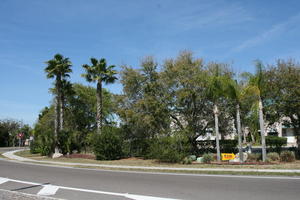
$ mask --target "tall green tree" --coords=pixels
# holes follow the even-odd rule
[[[66,108],[65,129],[72,133],[73,138],[71,147],[72,146],[71,150],[77,150],[77,152],[81,152],[82,150],[86,150],[91,144],[91,138],[92,134],[96,129],[96,89],[92,87],[79,84],[75,83],[72,87],[73,93],[72,95],[67,96],[66,103]],[[103,98],[103,120],[108,124],[113,124],[114,116],[113,112],[114,112],[113,96],[110,92],[103,88],[102,94]]]
[[[216,143],[217,153],[217,161],[219,162],[221,161],[221,157],[219,141],[220,134],[219,131],[219,118],[220,112],[219,107],[219,103],[226,94],[225,95],[227,85],[231,75],[224,64],[214,63],[213,63],[209,65],[208,90],[208,95],[213,105],[213,109],[215,124]]]
[[[16,146],[15,145],[17,144],[17,134],[20,132],[24,132],[25,134],[25,138],[28,138],[28,134],[30,127],[27,125],[25,125],[20,121],[12,119],[0,119],[0,147]]]
[[[197,138],[202,135],[205,135],[210,125],[210,123],[213,119],[209,114],[211,107],[206,94],[207,88],[207,75],[204,69],[204,62],[202,59],[194,58],[192,53],[188,51],[183,51],[174,59],[169,59],[164,62],[161,75],[163,98],[162,98],[166,105],[169,111],[169,119],[171,119],[171,123],[170,125],[173,130],[184,132],[188,136],[190,144],[191,144],[193,153],[197,153],[198,149]]]
[[[157,64],[152,57],[146,57],[141,61],[140,68],[134,68],[127,66],[123,66],[123,70],[121,72],[121,82],[123,85],[123,95],[118,96],[118,113],[121,119],[121,123],[126,132],[126,138],[130,143],[132,148],[130,150],[132,155],[143,155],[148,149],[147,141],[149,141],[158,136],[169,134],[170,122],[167,106],[163,100],[163,85],[160,79],[160,74],[157,70]]]
[[[238,84],[238,82],[231,79],[229,79],[228,86],[228,88],[226,92],[227,96],[232,99],[232,100],[236,106],[236,117],[235,119],[236,123],[236,127],[238,135],[238,140],[239,154],[239,158],[241,162],[245,161],[243,159],[242,140],[241,121],[241,107],[243,95],[243,89],[241,84]]]
[[[63,130],[63,123],[64,125],[63,114],[64,92],[63,87],[64,89],[64,80],[70,76],[69,74],[73,71],[72,70],[71,68],[72,64],[68,57],[66,58],[60,54],[56,54],[53,59],[50,60],[46,62],[47,65],[45,69],[46,74],[49,79],[55,78],[55,95],[56,93],[55,102],[55,115],[54,142],[54,148],[56,153],[58,153],[58,147],[57,142],[58,132],[62,130]]]
[[[113,65],[107,66],[106,60],[103,58],[99,60],[95,59],[96,58],[91,58],[90,60],[92,65],[90,65],[84,64],[83,67],[86,71],[86,73],[81,75],[89,82],[96,82],[97,84],[97,90],[96,88],[97,94],[97,113],[96,117],[97,125],[97,133],[101,135],[101,131],[103,120],[103,106],[102,89],[102,85],[103,83],[107,84],[114,83],[117,79],[116,74],[118,73],[114,70],[115,66]]]
[[[259,61],[259,60],[255,62],[256,72],[254,75],[250,75],[249,78],[248,87],[247,85],[246,91],[250,94],[255,97],[254,105],[258,103],[258,106],[259,122],[261,137],[262,152],[262,156],[263,162],[265,162],[267,158],[266,150],[265,133],[265,129],[263,105],[263,100],[265,93],[265,89],[266,85],[264,71],[264,66],[261,61]]]
[[[286,126],[294,129],[295,136],[297,137],[298,148],[300,149],[300,64],[291,59],[288,60],[278,60],[276,64],[270,66],[266,73],[268,97],[270,99],[270,103],[266,107],[266,113],[268,117],[268,121],[275,122],[282,121]]]

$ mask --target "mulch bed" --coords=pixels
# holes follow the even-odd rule
[[[223,165],[272,165],[275,163],[267,162],[242,162],[244,163],[236,162],[212,162],[208,164]]]
[[[95,160],[96,156],[95,158],[95,155],[87,154],[80,154],[76,153],[74,154],[66,155],[63,157],[70,158],[80,158],[87,159],[91,159]]]

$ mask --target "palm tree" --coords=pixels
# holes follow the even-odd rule
[[[228,77],[224,76],[221,71],[221,67],[223,67],[219,64],[212,64],[211,66],[213,71],[213,75],[209,76],[208,85],[209,83],[208,90],[208,94],[213,104],[213,108],[215,123],[216,142],[217,154],[217,161],[219,162],[221,161],[221,157],[219,141],[219,116],[219,112],[218,103],[219,99],[225,95],[225,87],[227,80]]]
[[[90,60],[92,64],[91,66],[84,64],[83,67],[86,71],[86,73],[81,75],[89,82],[96,82],[97,84],[97,113],[96,117],[97,125],[97,133],[101,135],[102,123],[103,119],[102,112],[103,108],[102,89],[102,82],[106,83],[104,84],[114,83],[117,78],[115,75],[118,73],[112,69],[116,66],[112,65],[108,66],[107,67],[106,60],[103,58],[99,60],[92,58]]]
[[[230,79],[228,85],[228,89],[227,93],[228,97],[232,99],[235,102],[236,106],[236,122],[238,137],[239,154],[239,158],[242,163],[243,161],[243,154],[242,145],[241,128],[240,109],[241,102],[242,98],[243,91],[241,85],[238,84],[237,81]]]
[[[258,103],[259,124],[260,128],[261,138],[262,152],[262,156],[263,162],[265,162],[267,158],[266,151],[265,132],[264,126],[263,107],[262,95],[264,86],[264,82],[263,69],[264,67],[261,61],[256,61],[256,71],[255,75],[250,75],[249,80],[249,84],[246,89],[248,93],[252,94],[256,99]]]
[[[57,137],[59,130],[60,132],[63,128],[63,104],[64,100],[63,89],[63,82],[66,78],[70,76],[69,73],[73,72],[71,68],[72,64],[68,58],[63,57],[61,54],[56,54],[53,59],[50,60],[46,62],[47,66],[44,71],[47,73],[47,78],[55,78],[55,89],[54,93],[56,94],[55,103],[55,123],[54,136],[55,144],[54,142],[55,153],[58,153],[57,141]]]

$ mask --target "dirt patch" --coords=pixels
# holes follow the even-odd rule
[[[278,163],[266,162],[242,162],[244,163],[236,162],[212,162],[209,164],[220,165],[273,165]],[[194,163],[196,163],[195,161]]]
[[[145,159],[134,157],[128,157],[130,158],[124,158],[119,160],[123,161],[121,160],[126,161],[132,161],[130,160],[134,161],[141,160],[145,160]]]
[[[71,155],[66,155],[63,157],[68,158],[77,158],[90,159],[95,160],[96,159],[95,155],[89,154],[69,154]]]

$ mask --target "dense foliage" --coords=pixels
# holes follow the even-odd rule
[[[267,136],[266,139],[266,144],[270,149],[270,151],[274,150],[275,151],[279,153],[280,153],[281,149],[281,147],[285,146],[286,144],[287,146],[287,138],[284,138],[276,136]]]
[[[93,147],[94,152],[97,160],[114,160],[122,158],[124,154],[122,149],[123,141],[120,135],[119,129],[114,127],[103,127],[102,132],[100,135],[98,134],[94,136]]]
[[[107,67],[105,59],[91,59],[91,65],[82,65],[86,72],[83,76],[88,81],[97,83],[97,88],[71,83],[66,79],[71,71],[71,62],[62,56],[57,55],[51,60],[47,62],[46,70],[48,78],[61,77],[54,82],[54,100],[50,105],[42,110],[33,131],[36,140],[32,145],[32,152],[39,152],[44,155],[51,155],[57,146],[62,154],[86,151],[94,151],[98,159],[116,159],[128,156],[137,156],[145,158],[153,158],[166,162],[181,162],[189,155],[201,155],[205,153],[217,153],[217,160],[220,156],[220,152],[233,153],[241,152],[242,143],[262,144],[263,149],[262,154],[250,156],[249,160],[266,160],[265,145],[272,151],[280,152],[282,146],[286,145],[286,139],[269,136],[264,138],[263,130],[273,130],[276,123],[283,122],[284,126],[294,129],[299,141],[300,131],[300,69],[299,64],[291,60],[284,61],[280,60],[275,64],[266,66],[260,61],[256,61],[256,72],[252,74],[247,72],[236,74],[231,70],[230,65],[224,63],[206,62],[202,59],[193,57],[192,52],[184,51],[175,58],[168,59],[161,63],[157,63],[153,57],[147,57],[142,60],[139,66],[132,66],[124,65],[119,73],[120,82],[123,86],[123,94],[114,95],[102,88],[102,83],[113,83],[117,78],[116,72],[113,65]],[[226,137],[233,133],[237,135],[237,140],[226,140]],[[0,135],[7,142],[7,132]],[[200,136],[206,138],[203,142],[198,140]],[[59,70],[59,65],[66,66]],[[186,158],[184,162],[189,163]]]
[[[0,147],[17,146],[19,145],[19,141],[17,136],[19,132],[24,134],[24,136],[21,141],[21,146],[23,146],[26,138],[28,138],[32,131],[28,124],[24,124],[20,121],[12,119],[3,119],[5,120],[0,120]]]

